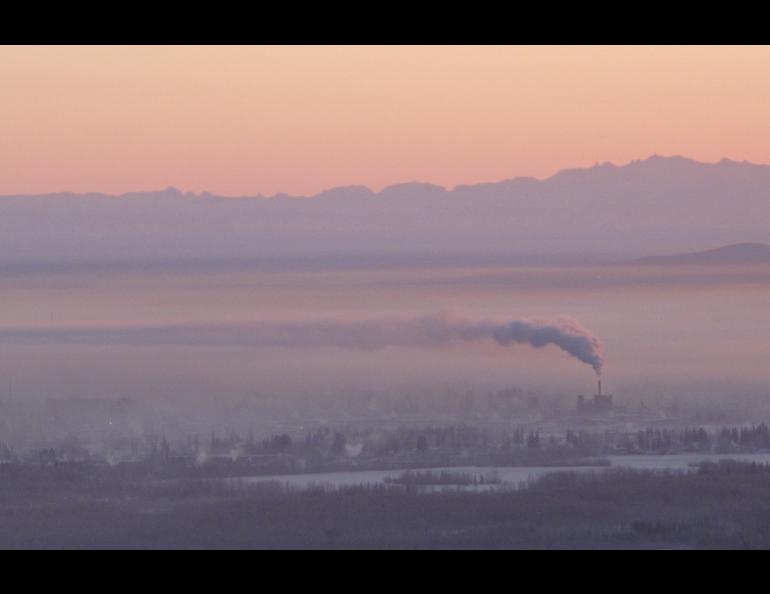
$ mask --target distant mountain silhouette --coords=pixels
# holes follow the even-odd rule
[[[725,160],[707,164],[685,158],[655,156],[620,166],[607,163],[584,169],[568,169],[542,180],[526,177],[446,189],[432,184],[412,182],[393,185],[377,192],[363,186],[334,187],[304,200],[286,195],[227,198],[208,193],[194,194],[171,188],[155,192],[134,192],[118,196],[62,193],[39,196],[0,196],[0,261],[110,259],[251,258],[280,254],[444,254],[554,254],[601,253],[624,259],[652,252],[689,252],[703,245],[729,244],[741,241],[770,242],[770,166]]]
[[[704,251],[663,256],[653,256],[634,260],[632,263],[656,265],[737,265],[760,264],[770,264],[770,245],[762,243],[738,243]]]

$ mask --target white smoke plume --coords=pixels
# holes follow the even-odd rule
[[[0,343],[95,344],[244,345],[293,348],[308,347],[335,347],[373,351],[391,346],[431,348],[468,343],[492,342],[503,347],[521,343],[536,348],[555,346],[593,368],[597,375],[601,375],[603,362],[601,341],[574,320],[562,317],[552,322],[517,320],[507,322],[475,321],[443,315],[436,315],[408,319],[348,321],[334,320],[271,322],[232,324],[199,324],[142,326],[0,329]]]

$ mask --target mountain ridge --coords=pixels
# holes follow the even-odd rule
[[[748,242],[770,242],[770,166],[726,160],[705,164],[685,157],[652,157],[619,166],[605,163],[588,168],[563,170],[543,180],[525,177],[447,188],[423,182],[396,183],[376,192],[365,186],[337,186],[308,197],[279,194],[272,196],[223,197],[205,192],[196,194],[171,187],[155,192],[132,192],[118,195],[61,193],[42,195],[0,197],[0,261],[92,258],[96,254],[105,259],[249,258],[263,255],[337,253],[447,254],[594,253],[613,254],[619,259],[655,253],[696,251],[704,246]]]
[[[739,161],[724,157],[715,162],[702,161],[679,155],[665,156],[655,154],[643,159],[634,159],[624,164],[617,164],[607,161],[584,167],[564,168],[548,176],[540,178],[532,176],[515,176],[494,181],[460,184],[450,187],[425,181],[417,180],[397,182],[383,186],[378,192],[363,184],[346,184],[323,189],[311,195],[292,194],[281,191],[268,195],[260,193],[237,196],[217,194],[207,190],[199,192],[184,191],[172,185],[158,190],[135,190],[118,193],[111,193],[95,191],[75,192],[65,190],[45,193],[0,194],[0,199],[26,197],[90,197],[119,198],[148,195],[170,195],[182,198],[265,199],[295,198],[306,199],[314,199],[341,194],[352,195],[359,192],[367,196],[378,196],[392,194],[397,190],[419,188],[450,193],[492,186],[501,186],[523,184],[544,184],[565,178],[586,176],[598,172],[614,172],[633,171],[657,164],[677,165],[690,168],[712,168],[716,167],[749,168],[766,171],[770,176],[770,164],[755,163],[745,160]]]

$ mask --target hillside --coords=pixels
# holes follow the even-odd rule
[[[663,256],[655,256],[638,259],[633,263],[656,265],[735,265],[770,264],[770,245],[761,243],[741,243],[724,246],[719,248],[703,251]]]

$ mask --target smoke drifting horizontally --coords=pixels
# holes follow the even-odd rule
[[[604,361],[602,342],[574,320],[562,318],[551,324],[538,324],[526,321],[513,321],[493,329],[494,340],[504,347],[514,342],[529,344],[537,349],[550,344],[554,345],[581,361],[591,366],[597,375],[601,375]]]
[[[435,315],[406,320],[379,320],[345,321],[336,320],[182,325],[170,325],[85,328],[33,328],[0,330],[0,343],[140,344],[219,345],[244,345],[291,348],[312,347],[334,347],[374,351],[391,346],[433,348],[465,343],[479,343],[490,341],[504,347],[514,344],[523,344],[538,348],[554,345],[579,360],[591,366],[598,376],[602,373],[603,358],[601,341],[574,320],[563,318],[548,323],[525,320],[518,320],[502,323],[487,321],[474,321],[442,315]]]

